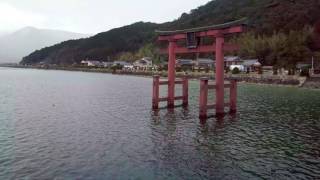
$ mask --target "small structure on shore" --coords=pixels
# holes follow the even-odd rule
[[[81,64],[85,66],[92,67],[98,67],[103,66],[103,65],[101,61],[93,60],[85,60],[81,61]]]
[[[123,67],[127,65],[131,65],[131,64],[125,61],[114,61],[113,64],[113,66],[123,66]]]
[[[201,68],[213,68],[215,65],[215,61],[213,59],[203,58],[198,58],[196,62],[196,65]]]
[[[151,69],[153,66],[152,59],[148,57],[145,57],[141,59],[134,62],[133,65],[136,70],[143,70],[145,71]]]
[[[258,68],[262,67],[261,66],[261,64],[258,59],[246,59],[248,60],[243,60],[242,66],[243,64],[245,71],[249,73],[249,72],[258,71]]]
[[[216,109],[216,115],[224,115],[225,111],[224,110],[225,106],[230,106],[230,112],[236,112],[237,82],[234,80],[227,84],[224,83],[224,67],[225,69],[224,54],[225,51],[234,51],[238,49],[236,45],[225,43],[225,36],[227,35],[239,33],[243,32],[246,25],[246,21],[245,19],[218,25],[196,28],[173,31],[156,31],[159,35],[158,41],[165,41],[169,42],[168,49],[162,52],[169,54],[168,71],[168,81],[161,81],[159,76],[154,76],[153,87],[153,109],[158,109],[159,102],[163,101],[167,101],[167,108],[175,108],[175,100],[183,100],[183,105],[188,106],[188,81],[186,77],[181,80],[176,80],[175,70],[176,60],[176,54],[205,53],[211,53],[215,52],[216,60],[216,81],[215,85],[209,84],[209,78],[201,78],[200,88],[199,111],[200,109],[199,118],[207,118],[207,113],[208,109]],[[212,105],[208,103],[208,89],[216,89],[216,104]],[[168,85],[168,96],[163,98],[159,98],[159,85]],[[180,98],[175,96],[175,84],[183,84],[183,94]],[[224,103],[224,88],[230,88],[230,103]],[[210,45],[201,44],[201,38],[215,38],[215,43]],[[178,45],[177,41],[180,41],[185,40],[186,47],[182,47]]]
[[[233,65],[242,65],[243,62],[239,56],[227,56],[225,57],[224,58],[224,67],[227,69],[231,67]]]
[[[114,62],[108,62],[93,60],[82,60],[81,63],[81,65],[89,67],[106,67],[104,68],[111,67],[113,63]]]
[[[191,59],[177,59],[176,62],[176,67],[183,69],[193,69],[195,64],[193,60]]]

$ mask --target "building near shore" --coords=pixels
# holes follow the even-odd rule
[[[93,60],[83,60],[82,62],[81,60],[81,65],[82,65],[90,67],[99,67],[103,66],[102,62],[101,61]]]
[[[102,61],[103,67],[108,68],[112,67],[113,63],[114,62],[103,62]]]
[[[225,69],[229,69],[231,65],[242,65],[243,62],[239,56],[225,56],[224,59],[224,65]]]
[[[147,70],[153,68],[153,66],[152,59],[148,57],[145,57],[141,59],[136,61],[133,63],[134,69],[139,70]]]
[[[185,67],[189,68],[193,68],[195,64],[195,62],[191,59],[177,59],[176,62],[176,67],[181,68]]]
[[[210,69],[214,67],[215,65],[215,61],[213,59],[205,58],[198,58],[196,62],[195,63],[196,67],[200,68],[204,68],[204,69],[208,68]]]
[[[298,64],[297,62],[296,69],[298,70],[307,69],[311,69],[312,68],[312,64],[311,63],[299,62]]]
[[[95,60],[83,60],[82,62],[81,60],[81,65],[89,67],[103,67],[107,68],[112,66],[113,64],[113,62],[107,62]]]
[[[261,64],[258,59],[246,59],[248,60],[243,60],[242,66],[243,64],[244,68],[244,71],[249,72],[258,71],[258,68],[262,67],[261,66]]]
[[[113,64],[113,66],[123,66],[123,67],[127,65],[131,65],[131,64],[125,61],[114,61]]]

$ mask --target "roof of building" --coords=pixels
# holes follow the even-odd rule
[[[125,61],[114,61],[113,64],[117,64],[124,65],[131,64]]]
[[[272,70],[273,68],[273,66],[262,66],[262,69],[267,70]]]
[[[247,25],[248,23],[247,18],[243,18],[238,20],[230,22],[229,22],[222,24],[207,26],[200,27],[188,29],[177,30],[171,31],[166,31],[156,30],[156,34],[157,33],[160,35],[171,35],[181,33],[186,33],[195,32],[206,31],[211,30],[224,29],[234,26]]]
[[[212,59],[200,58],[196,60],[198,61],[197,62],[200,64],[214,64],[215,61]]]
[[[241,61],[241,58],[238,56],[225,56],[224,59],[226,61]]]
[[[144,59],[137,60],[133,63],[137,63],[146,64],[151,63],[151,61],[147,59],[143,58]]]
[[[100,64],[102,62],[98,61],[87,61],[87,63],[96,64]]]
[[[151,61],[152,61],[152,58],[150,57],[143,57],[142,60]]]
[[[301,69],[303,68],[307,68],[312,66],[312,64],[308,63],[297,63],[296,68]]]
[[[183,65],[189,65],[193,64],[193,60],[191,59],[177,59],[177,63]]]
[[[247,66],[258,65],[258,63],[261,65],[258,60],[259,59],[249,59],[247,60],[243,60],[243,65]]]

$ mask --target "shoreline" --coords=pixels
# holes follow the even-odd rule
[[[230,74],[225,74],[225,80],[232,79],[236,79],[240,83],[252,84],[269,85],[291,87],[307,89],[318,89],[320,88],[307,87],[303,87],[303,85],[307,79],[306,77],[294,76],[267,75],[265,74],[261,75],[255,74],[236,74],[238,75]],[[128,71],[118,70],[114,71],[110,69],[104,68],[96,68],[74,67],[57,67],[59,66],[51,67],[44,67],[26,66],[0,65],[0,67],[14,68],[21,69],[27,69],[50,70],[56,70],[69,71],[82,72],[101,73],[119,75],[124,75],[145,77],[152,78],[153,75],[159,75],[162,77],[167,77],[167,72],[163,71],[162,72],[142,71]],[[176,74],[177,78],[185,77],[186,76],[192,80],[197,80],[202,77],[209,77],[210,81],[215,79],[213,72],[208,73],[202,72],[190,72],[186,73],[182,72],[177,72]]]

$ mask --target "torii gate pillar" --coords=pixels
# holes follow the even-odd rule
[[[223,48],[224,44],[224,38],[223,34],[219,34],[221,35],[216,36],[216,50],[215,48],[216,54],[216,78],[215,76],[216,82],[216,115],[223,115],[224,113],[224,52]]]
[[[176,41],[172,40],[170,40],[169,43],[169,53],[168,71],[168,99],[167,103],[168,108],[174,108],[175,94],[175,79],[176,79],[175,75],[175,71],[176,55],[175,51],[176,45]]]

